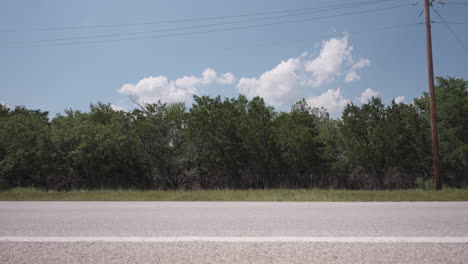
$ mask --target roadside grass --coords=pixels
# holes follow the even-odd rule
[[[468,201],[468,189],[457,189],[447,188],[440,191],[418,190],[338,190],[316,189],[280,189],[258,190],[211,190],[189,191],[165,191],[153,190],[149,191],[129,190],[75,190],[63,192],[53,191],[43,191],[39,189],[31,188],[16,188],[12,189],[0,191],[0,201],[318,201],[342,201],[346,202],[361,201]]]

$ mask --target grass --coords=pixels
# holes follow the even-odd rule
[[[328,190],[322,189],[300,190],[282,189],[260,190],[211,190],[189,191],[161,191],[115,190],[99,190],[95,191],[77,190],[64,192],[50,191],[46,192],[38,189],[30,188],[16,188],[8,190],[0,191],[0,201],[350,201],[459,201],[468,201],[468,189],[444,189],[440,191],[416,190],[396,190],[392,191],[386,190],[373,191],[365,190]]]

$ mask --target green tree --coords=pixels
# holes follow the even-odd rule
[[[29,187],[33,186],[47,188],[54,169],[52,161],[56,153],[50,141],[50,129],[48,121],[48,113],[37,110],[29,110],[24,107],[17,107],[13,110],[10,110],[6,107],[2,105],[0,109],[0,187],[24,186]]]
[[[320,175],[324,172],[323,161],[320,157],[324,147],[318,137],[318,124],[323,118],[319,109],[314,109],[308,106],[305,100],[303,99],[292,106],[290,113],[281,112],[275,120],[275,128],[276,144],[281,156],[281,165],[282,183],[288,186],[295,187],[308,188],[314,186],[314,174]]]
[[[427,175],[428,155],[428,141],[426,125],[414,105],[397,104],[393,101],[390,106],[385,107],[379,98],[372,98],[369,102],[360,106],[350,104],[344,110],[340,129],[343,136],[343,151],[350,174],[349,181],[349,187],[356,188],[368,188],[372,189],[385,188],[407,188],[412,187],[417,176]]]
[[[278,154],[275,143],[273,121],[276,115],[273,108],[266,105],[263,99],[259,97],[256,97],[247,103],[245,114],[241,115],[239,126],[239,134],[243,142],[247,157],[245,160],[246,163],[242,173],[248,186],[252,188],[271,188],[277,185],[278,175],[277,168]]]
[[[137,109],[132,112],[132,129],[131,134],[132,150],[137,156],[140,165],[143,170],[144,177],[148,187],[152,188],[171,189],[190,188],[192,177],[188,168],[190,160],[188,159],[186,151],[186,109],[182,103],[169,105],[160,103],[153,104],[147,104],[140,109]]]
[[[432,178],[429,109],[428,95],[426,93],[411,104],[394,103],[385,106],[379,98],[372,98],[363,105],[350,104],[345,107],[341,119],[331,119],[325,109],[311,108],[304,99],[294,104],[289,112],[278,112],[266,105],[262,98],[256,97],[250,100],[241,95],[235,98],[201,97],[195,96],[193,106],[188,110],[183,103],[168,104],[158,103],[141,105],[130,112],[112,110],[111,104],[92,104],[87,112],[68,110],[49,121],[47,112],[19,107],[12,109],[0,103],[0,189],[21,186],[34,186],[46,189],[65,190],[76,188],[94,189],[111,188],[164,189],[263,188],[301,188],[322,187],[364,189],[380,189],[409,188],[426,183]],[[445,185],[461,187],[468,183],[468,81],[452,78],[438,78],[436,89],[438,110],[442,177]]]
[[[437,84],[435,88],[437,112],[437,118],[439,135],[441,170],[441,176],[444,184],[455,186],[460,186],[468,184],[468,88],[468,81],[449,77],[448,78],[436,77]],[[414,103],[419,109],[429,128],[430,109],[429,106],[429,95],[425,92],[423,96],[415,99]]]
[[[212,98],[205,96],[201,97],[195,96],[194,98],[195,102],[190,110],[190,116],[188,126],[190,138],[194,145],[194,150],[198,165],[204,177],[200,178],[200,184],[202,188],[212,187],[219,188],[227,187],[234,188],[240,188],[245,187],[242,177],[242,171],[249,159],[248,150],[239,131],[241,121],[246,114],[248,101],[244,96],[240,96],[236,99],[227,99],[223,100],[219,97]]]
[[[142,186],[136,178],[136,171],[133,166],[134,158],[130,149],[130,143],[128,139],[129,119],[123,111],[113,111],[109,104],[98,104],[90,106],[90,113],[82,113],[78,111],[67,110],[65,116],[57,116],[52,122],[52,138],[59,151],[59,159],[63,165],[61,168],[62,178],[58,185],[67,188],[71,187],[92,189],[109,188],[127,188],[133,186]]]

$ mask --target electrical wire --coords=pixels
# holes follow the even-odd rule
[[[433,23],[440,24],[468,24],[468,22],[447,22],[433,21]]]
[[[275,42],[262,42],[254,44],[249,44],[245,45],[226,48],[219,49],[216,51],[226,51],[240,49],[244,48],[259,47],[273,46],[284,45],[289,45],[307,41],[315,40],[318,38],[327,38],[332,37],[337,35],[337,33],[331,33],[329,34],[324,34],[316,35],[315,34],[313,38],[291,39],[287,41]],[[421,26],[421,23],[405,23],[407,24],[402,24],[390,26],[380,27],[354,31],[346,31],[345,34],[359,35],[362,34],[376,32],[380,32],[390,30],[406,28],[418,26]],[[196,53],[204,54],[205,53],[210,53],[214,51],[212,48],[208,50],[200,50]],[[192,55],[195,53],[191,52],[190,54]]]
[[[34,45],[16,46],[12,48],[42,47],[57,46],[63,46],[84,44],[88,44],[110,42],[115,42],[135,40],[146,39],[162,38],[169,37],[190,35],[203,34],[216,32],[220,32],[236,30],[243,29],[285,24],[305,22],[314,20],[330,18],[351,15],[367,13],[379,11],[389,10],[403,7],[414,6],[414,4],[408,4],[404,5],[394,6],[389,7],[373,9],[355,12],[351,12],[339,14],[318,17],[295,20],[277,22],[261,24],[252,25],[230,28],[218,29],[203,31],[187,32],[162,35],[129,38],[125,38],[104,40],[87,41],[77,42],[58,43],[48,44]]]
[[[99,25],[78,26],[60,27],[39,28],[23,29],[8,29],[0,30],[0,32],[14,32],[37,31],[46,31],[69,30],[89,29],[98,28],[106,28],[121,27],[134,26],[156,24],[164,24],[186,22],[192,22],[210,20],[216,20],[254,16],[285,13],[298,12],[308,10],[320,10],[330,8],[336,8],[343,7],[341,8],[352,7],[390,2],[399,0],[375,0],[371,1],[364,1],[344,4],[334,5],[323,7],[316,7],[297,9],[284,10],[280,11],[254,13],[237,15],[219,16],[214,17],[196,18],[185,19],[156,21],[152,21],[144,22],[115,24]]]
[[[462,41],[455,32],[449,25],[441,15],[436,9],[433,9],[435,13],[444,23],[443,23],[449,31],[457,41],[464,50],[468,53],[468,49],[464,44]]]
[[[305,12],[293,14],[289,14],[285,15],[251,19],[218,23],[207,24],[194,26],[184,27],[179,27],[166,29],[162,29],[146,31],[142,31],[122,33],[108,34],[104,35],[84,36],[80,37],[60,38],[49,39],[37,40],[15,41],[10,43],[37,43],[46,42],[63,41],[84,39],[103,38],[120,36],[124,36],[144,34],[163,32],[191,29],[210,27],[225,25],[238,24],[249,22],[266,20],[296,16],[298,16],[320,12],[328,11],[332,11],[339,10],[345,8],[349,8],[349,6],[344,7],[335,7],[323,10],[316,10]]]
[[[446,4],[453,5],[451,4],[456,5],[468,5],[468,2],[442,2],[442,4]]]

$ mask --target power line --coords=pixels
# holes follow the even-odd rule
[[[308,10],[320,10],[330,8],[346,8],[366,5],[383,3],[388,2],[397,1],[399,0],[375,0],[371,1],[367,1],[357,2],[345,4],[334,5],[323,7],[315,7],[298,9],[294,9],[279,11],[268,12],[252,13],[248,14],[234,15],[211,17],[200,18],[180,19],[176,20],[154,21],[130,23],[99,25],[78,26],[60,27],[39,28],[25,29],[12,29],[0,30],[0,32],[18,32],[41,31],[73,30],[83,29],[104,28],[122,27],[155,24],[164,24],[186,22],[192,22],[208,20],[217,20],[233,18],[239,18],[244,17],[265,15],[272,14],[286,13],[297,12]]]
[[[368,13],[377,11],[381,11],[399,8],[411,6],[414,6],[414,4],[408,4],[404,5],[373,9],[355,12],[351,12],[339,14],[310,18],[295,20],[285,21],[270,23],[251,25],[239,27],[229,28],[190,32],[169,34],[163,35],[141,37],[127,38],[116,39],[102,40],[89,41],[75,42],[59,43],[47,44],[36,45],[18,46],[13,46],[17,48],[36,47],[61,46],[98,43],[127,41],[134,40],[146,39],[161,38],[169,37],[190,35],[203,34],[217,32],[230,31],[234,30],[252,28],[261,27],[284,24],[297,23],[315,20],[358,14]]]
[[[261,18],[257,18],[237,21],[232,21],[220,23],[216,23],[185,27],[178,27],[174,28],[145,31],[130,32],[101,35],[87,36],[78,37],[62,38],[49,39],[37,40],[15,41],[10,43],[31,43],[50,42],[59,41],[76,40],[83,39],[104,38],[109,37],[124,36],[144,34],[182,30],[200,28],[219,26],[224,25],[237,24],[249,22],[267,20],[281,18],[304,15],[314,13],[326,11],[333,11],[345,8],[349,8],[349,6],[344,7],[337,7],[329,8],[325,10],[315,10],[311,11],[292,14],[283,15],[279,16],[273,16]],[[362,6],[362,4],[358,6]]]
[[[468,2],[440,2],[443,4],[447,4],[452,5],[452,4],[455,5],[468,5]]]
[[[11,43],[31,43],[46,42],[61,41],[83,39],[88,39],[109,37],[122,36],[145,34],[170,31],[190,29],[209,27],[216,26],[233,24],[237,24],[249,22],[267,20],[272,19],[289,17],[293,16],[297,16],[319,12],[323,12],[324,10],[318,10],[320,11],[315,10],[315,11],[304,12],[295,14],[290,14],[286,15],[252,19],[237,21],[226,22],[201,25],[196,26],[184,27],[180,27],[167,29],[163,29],[147,31],[129,32],[125,33],[121,33],[102,35],[86,36],[80,37],[64,38],[60,38],[40,40],[21,41],[13,42]],[[342,7],[338,8],[328,9],[326,11],[332,11],[344,8]]]
[[[320,38],[336,36],[336,33],[326,34],[316,35],[312,38],[291,39],[287,41],[273,42],[259,42],[252,44],[250,44],[239,46],[224,48],[215,51],[222,51],[240,49],[244,48],[259,47],[272,46],[283,45],[287,45],[313,40]],[[402,24],[390,26],[371,28],[363,30],[353,31],[346,31],[345,33],[354,35],[358,35],[368,33],[385,31],[389,30],[406,28],[411,27],[420,26],[420,23],[408,23],[406,24]],[[213,48],[208,50],[200,50],[194,52],[196,53],[202,53],[214,52]],[[192,51],[190,54],[194,54]]]
[[[468,52],[468,48],[466,47],[462,41],[455,32],[450,26],[436,9],[433,9],[435,13],[444,23],[443,23],[449,31],[457,41],[463,49],[467,52]]]
[[[441,24],[468,24],[468,22],[444,22],[436,21],[432,21],[432,23]]]

